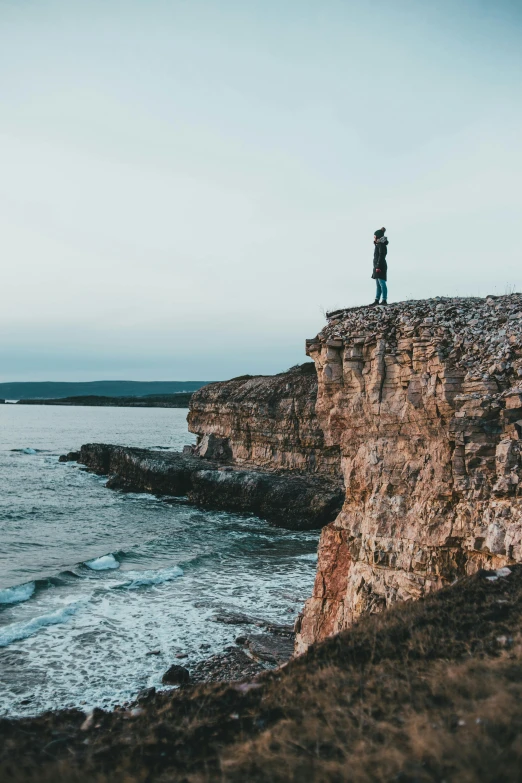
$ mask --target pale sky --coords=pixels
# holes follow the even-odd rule
[[[384,224],[389,238],[389,301],[445,295],[483,295],[522,289],[521,214],[522,151],[522,2],[511,0],[373,0],[8,0],[0,0],[0,380],[93,380],[103,378],[149,380],[218,380],[245,373],[273,373],[305,360],[304,341],[323,327],[325,310],[373,301],[372,232]]]

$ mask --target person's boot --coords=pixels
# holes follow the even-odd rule
[[[374,307],[378,305],[379,304],[379,300],[375,299],[368,307]]]
[[[386,300],[383,300],[381,303],[382,306],[387,306],[388,304]]]

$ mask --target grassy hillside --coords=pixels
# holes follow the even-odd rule
[[[0,721],[0,776],[1,780],[75,783],[86,782],[136,783],[145,781],[197,783],[308,783],[381,782],[496,783],[520,780],[522,757],[522,566],[514,566],[508,576],[494,578],[483,572],[416,603],[399,604],[385,613],[367,617],[355,627],[310,649],[306,655],[271,673],[265,673],[252,682],[185,687],[169,694],[158,694],[141,703],[107,714],[98,709],[87,721],[83,713],[72,711],[16,722]]]

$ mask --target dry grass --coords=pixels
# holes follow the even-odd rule
[[[375,667],[370,678],[359,689],[353,678],[340,676],[337,668],[322,671],[314,688],[301,695],[302,716],[284,719],[255,739],[231,747],[221,757],[222,779],[228,781],[355,781],[431,781],[454,780],[460,782],[479,781],[518,780],[518,765],[521,758],[522,711],[519,706],[522,695],[522,667],[504,655],[499,661],[469,661],[453,667],[438,662],[409,673],[381,664]],[[202,774],[193,780],[203,781],[217,779]]]
[[[364,619],[354,628],[311,649],[307,655],[258,680],[259,687],[244,692],[231,685],[200,686],[157,697],[134,719],[126,712],[97,714],[89,731],[79,730],[85,716],[71,712],[24,721],[0,723],[5,742],[1,751],[3,780],[76,783],[133,783],[179,781],[186,783],[344,782],[457,783],[516,781],[522,779],[522,611],[522,567],[516,567],[510,576],[491,583],[482,573],[424,600]]]

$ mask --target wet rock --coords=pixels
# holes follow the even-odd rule
[[[251,616],[241,612],[227,611],[223,610],[212,617],[213,621],[225,624],[234,625],[254,625],[258,627],[264,628],[270,633],[282,635],[291,635],[293,632],[293,625],[274,623],[268,620]]]
[[[256,624],[257,619],[242,613],[236,612],[221,612],[213,616],[211,620],[224,624],[236,625],[245,624]]]
[[[68,453],[59,457],[59,462],[79,461],[80,456],[80,452],[78,451],[72,451]]]
[[[247,513],[252,512],[278,526],[301,530],[319,528],[335,518],[342,505],[344,494],[339,485],[321,477],[311,475],[273,474],[267,472],[236,470],[230,471],[200,470],[193,475],[192,489],[188,493],[189,500],[204,507],[212,507]]]
[[[343,492],[339,484],[324,477],[300,475],[292,473],[279,474],[252,470],[234,470],[226,472],[220,470],[220,463],[174,452],[155,451],[105,444],[86,444],[81,448],[78,461],[97,474],[108,475],[107,488],[133,492],[152,492],[158,495],[184,496],[200,507],[254,513],[274,524],[292,529],[310,529],[319,528],[335,518],[342,505]]]
[[[248,653],[237,647],[233,647],[226,652],[218,654],[198,663],[191,667],[191,677],[193,682],[208,682],[235,681],[253,677],[269,668],[270,664],[253,659]]]
[[[291,636],[294,632],[294,625],[282,624],[269,622],[265,622],[264,625],[266,631],[276,635]]]
[[[162,678],[162,684],[175,685],[187,684],[191,679],[189,671],[184,667],[175,663],[165,672]]]
[[[247,635],[244,644],[253,656],[260,660],[279,665],[289,660],[292,655],[294,643],[293,636],[289,637],[276,636],[268,634]]]

